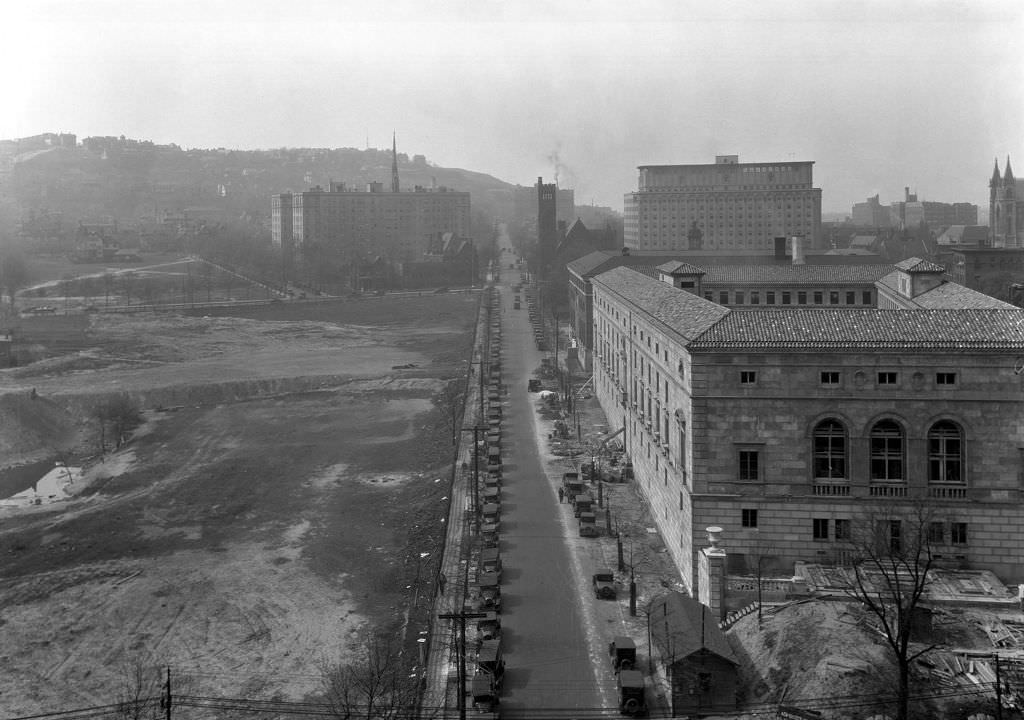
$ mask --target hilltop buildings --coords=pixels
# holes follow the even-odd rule
[[[798,236],[805,238],[808,247],[815,247],[821,233],[821,189],[813,187],[813,162],[739,163],[737,155],[716,156],[715,164],[691,165],[640,165],[638,190],[624,195],[625,245],[631,249],[648,250],[709,250],[740,255],[770,255],[774,253],[775,238]]]
[[[869,513],[884,515],[890,542],[900,543],[902,510],[923,499],[936,509],[930,537],[940,565],[988,569],[1009,578],[1024,573],[1022,522],[1020,420],[1024,406],[1020,369],[1024,361],[1024,311],[942,279],[942,267],[915,259],[893,266],[872,283],[869,277],[831,278],[825,269],[806,266],[780,281],[773,306],[749,304],[754,278],[735,278],[729,293],[745,292],[744,304],[718,304],[718,290],[704,285],[715,272],[677,262],[662,264],[657,279],[623,266],[592,276],[594,387],[611,429],[621,428],[640,490],[650,503],[666,546],[692,591],[697,586],[697,551],[707,526],[724,527],[723,544],[730,573],[789,567],[796,561],[844,563],[843,543]],[[809,282],[821,287],[822,303],[814,304]],[[792,302],[799,292],[808,292],[808,305]],[[789,286],[791,305],[779,302]]]

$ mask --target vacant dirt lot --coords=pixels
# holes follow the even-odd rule
[[[122,450],[85,463],[85,478],[70,489],[73,498],[52,504],[0,507],[0,707],[11,716],[116,703],[132,667],[171,666],[180,693],[239,697],[300,699],[318,690],[318,662],[341,658],[362,629],[407,625],[413,637],[425,621],[425,600],[408,616],[411,597],[431,595],[443,530],[451,460],[450,424],[433,402],[445,379],[464,377],[475,319],[477,295],[444,295],[313,304],[277,305],[248,311],[248,317],[97,317],[85,351],[0,373],[0,462],[30,461],[70,446],[69,464],[98,451],[98,435],[88,411],[105,393],[129,393],[146,409],[145,422]]]

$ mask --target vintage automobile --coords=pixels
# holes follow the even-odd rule
[[[609,644],[609,653],[613,669],[617,672],[621,670],[632,670],[636,665],[636,647],[635,643],[631,638],[624,636],[615,636]]]
[[[477,619],[477,638],[481,645],[483,641],[496,639],[500,638],[501,632],[501,622],[500,617],[495,611],[488,611],[485,617]]]
[[[623,669],[618,673],[619,709],[621,714],[631,716],[643,715],[647,711],[644,675],[640,671]]]
[[[494,677],[487,673],[479,672],[472,677],[470,683],[470,693],[472,700],[472,706],[478,715],[490,718],[498,718],[500,688],[496,685]]]
[[[533,378],[528,381],[528,392],[539,392],[542,387],[541,380]]]
[[[500,694],[505,668],[502,654],[500,637],[483,641],[477,652],[476,667],[476,673],[488,675],[493,679],[496,690]]]
[[[617,592],[615,584],[614,574],[611,569],[605,568],[599,570],[593,574],[592,581],[593,590],[596,598],[614,600],[617,596]]]
[[[563,473],[562,484],[568,502],[573,502],[577,494],[584,493],[584,486],[577,472],[568,472]]]
[[[579,537],[597,537],[599,534],[594,513],[590,512],[581,512],[579,515]]]
[[[492,524],[497,528],[500,523],[500,508],[497,504],[491,503],[487,503],[483,505],[482,512],[484,524]]]
[[[485,482],[485,486],[481,493],[481,499],[484,504],[495,504],[500,506],[500,488],[487,486]]]
[[[499,580],[497,576],[493,573],[480,573],[477,578],[476,604],[480,612],[491,610],[499,613],[501,609],[501,596]]]
[[[485,523],[481,529],[483,548],[498,548],[500,545],[500,536],[496,525]]]
[[[496,548],[486,548],[481,552],[480,559],[480,567],[484,573],[495,575],[500,583],[502,568],[502,564],[500,555],[500,551]]]
[[[582,512],[593,512],[594,500],[592,496],[587,492],[583,492],[575,495],[573,499],[574,513],[575,517],[580,517]]]

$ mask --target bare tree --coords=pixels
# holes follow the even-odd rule
[[[464,411],[464,394],[459,380],[452,380],[447,382],[445,386],[437,396],[436,404],[444,417],[450,423],[452,439],[452,443],[455,444]]]
[[[919,605],[930,582],[929,572],[933,568],[932,535],[935,518],[934,507],[920,500],[901,508],[879,505],[856,520],[848,541],[852,567],[849,574],[851,582],[846,592],[878,620],[882,634],[897,666],[897,720],[909,720],[910,668],[913,661],[933,648],[929,647],[914,651],[910,644],[915,641],[916,616],[919,612]]]
[[[397,638],[384,633],[374,632],[361,644],[349,662],[332,662],[325,660],[320,663],[322,687],[325,701],[334,717],[344,720],[360,718],[383,720],[412,717],[418,705],[420,684],[410,665],[404,661]]]
[[[117,716],[123,720],[156,720],[162,716],[161,699],[164,689],[162,669],[146,656],[133,656],[124,658],[120,670],[120,685],[117,696]]]
[[[120,447],[129,431],[139,424],[141,420],[141,413],[136,401],[126,394],[120,394],[104,398],[94,405],[92,409],[92,416],[97,422],[99,430],[99,443],[101,452],[106,452],[107,429],[110,428],[115,447]]]

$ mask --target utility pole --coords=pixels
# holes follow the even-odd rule
[[[1003,720],[1002,703],[1002,687],[1000,661],[999,653],[995,653],[994,659],[995,671],[995,683],[996,705],[996,720]]]
[[[171,684],[170,679],[171,671],[169,666],[167,669],[165,688],[165,695],[161,699],[161,705],[165,710],[165,720],[171,720],[172,705]]]
[[[466,682],[467,678],[466,665],[466,620],[486,617],[486,613],[461,612],[459,613],[444,613],[438,615],[438,619],[457,620],[459,624],[458,659],[458,675],[460,690],[459,689],[458,707],[460,720],[466,720]]]

